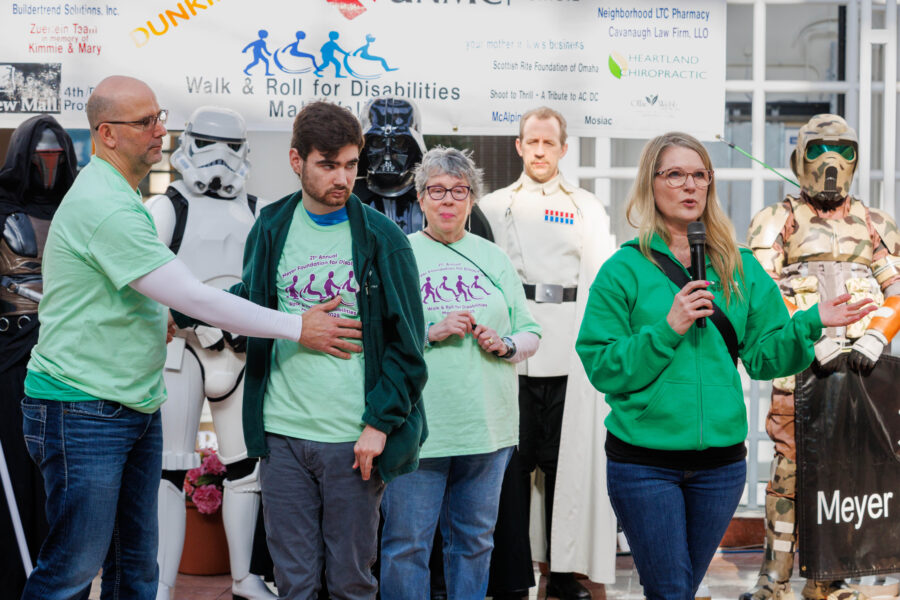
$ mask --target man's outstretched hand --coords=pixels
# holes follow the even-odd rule
[[[338,307],[341,301],[340,294],[327,302],[314,306],[302,314],[302,329],[300,338],[298,342],[309,349],[319,351],[343,359],[351,358],[350,352],[362,352],[363,347],[344,338],[362,339],[362,321],[331,316],[327,314]]]

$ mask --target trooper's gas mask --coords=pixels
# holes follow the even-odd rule
[[[55,133],[50,129],[44,129],[32,156],[31,160],[34,167],[34,189],[52,190],[55,186],[62,166],[65,161],[65,152]]]
[[[853,177],[858,160],[858,140],[856,132],[839,115],[821,114],[813,117],[799,130],[797,145],[791,156],[791,165],[793,172],[797,175],[803,191],[808,197],[826,203],[835,203],[843,201],[849,194]]]
[[[420,120],[417,108],[407,100],[389,97],[372,99],[363,110],[362,123],[365,134],[365,145],[359,171],[365,171],[367,187],[374,192],[388,198],[402,196],[414,186],[414,167],[422,158],[425,146],[420,130]]]
[[[221,197],[234,198],[243,190],[250,166],[247,156],[249,151],[244,120],[238,113],[229,109],[214,107],[201,107],[192,114],[180,140],[179,148],[173,154],[170,160],[172,164],[182,175],[189,188],[199,194],[211,192]]]

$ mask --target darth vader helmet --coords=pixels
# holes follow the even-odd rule
[[[360,160],[360,173],[365,173],[367,187],[375,193],[388,198],[401,196],[414,187],[414,167],[420,162],[425,150],[424,140],[421,131],[421,118],[417,107],[411,102],[403,98],[383,97],[370,100],[363,109],[361,119],[365,140],[365,145]]]

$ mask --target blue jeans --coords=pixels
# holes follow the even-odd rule
[[[260,462],[260,483],[268,547],[274,563],[274,573],[280,598],[284,600],[306,600],[318,597],[324,568],[329,597],[345,600],[375,600],[378,585],[371,569],[376,560],[379,509],[385,486],[376,471],[367,482],[363,480],[358,469],[353,469],[355,442],[317,442],[268,433],[265,439],[271,454]]]
[[[111,401],[62,402],[25,397],[22,402],[24,438],[30,455],[41,470],[47,495],[46,510],[50,529],[25,588],[22,599],[58,600],[88,597],[91,582],[103,566],[101,598],[155,599],[157,588],[157,498],[161,467],[162,437],[159,411],[143,414]]]
[[[741,498],[746,472],[746,462],[740,461],[718,468],[695,471],[686,471],[624,463],[607,460],[607,486],[612,506],[627,538],[647,600],[692,600]]]
[[[436,526],[439,520],[444,543],[443,558],[448,597],[455,600],[484,599],[488,584],[489,569],[502,480],[512,449],[508,447],[490,453],[425,459],[421,459],[417,471],[399,477],[388,484],[382,503],[383,527],[380,586],[381,597],[385,600],[411,599],[420,600],[430,596],[430,574],[428,565]]]

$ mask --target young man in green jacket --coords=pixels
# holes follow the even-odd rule
[[[347,339],[332,343],[335,338],[323,331],[322,344],[283,344],[256,338],[248,340],[244,405],[244,431],[249,455],[262,457],[260,477],[269,548],[275,564],[276,581],[281,598],[315,597],[324,563],[329,592],[336,597],[375,598],[377,585],[370,568],[376,557],[379,508],[385,482],[417,468],[419,449],[428,432],[420,397],[427,377],[423,356],[424,320],[418,286],[418,271],[407,238],[395,224],[351,194],[363,141],[359,120],[345,109],[322,101],[305,106],[295,119],[290,154],[291,167],[300,176],[301,190],[264,208],[247,239],[242,280],[231,292],[267,307],[297,314],[325,310],[340,318],[332,326],[345,326],[347,337],[362,338],[362,347]],[[315,339],[315,333],[304,326],[306,339]]]

